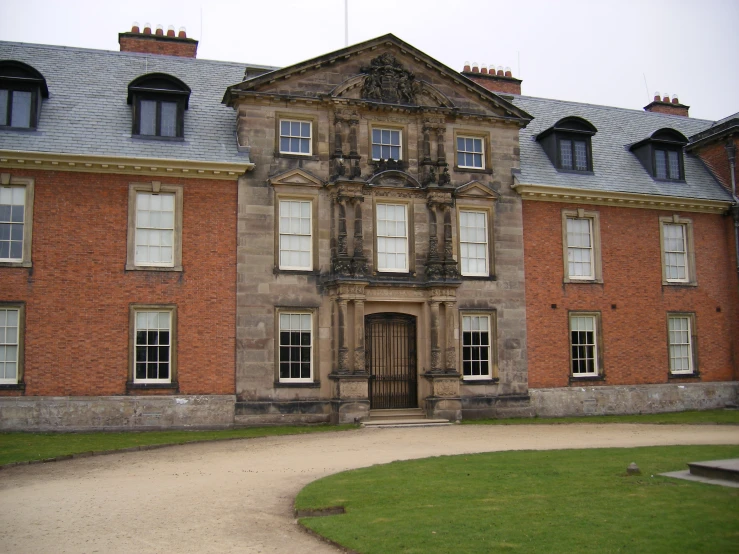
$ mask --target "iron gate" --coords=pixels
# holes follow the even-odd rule
[[[407,315],[391,313],[381,313],[365,316],[365,327],[366,368],[371,377],[369,390],[370,408],[375,409],[417,408],[416,335],[416,317]]]

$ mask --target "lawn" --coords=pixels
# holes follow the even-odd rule
[[[501,419],[463,420],[463,424],[482,425],[551,424],[588,423],[629,423],[652,424],[739,424],[739,410],[719,409],[715,410],[674,412],[653,414],[614,415],[550,418],[521,418]]]
[[[295,503],[298,510],[343,506],[347,512],[342,515],[300,518],[301,524],[324,537],[362,554],[404,554],[517,552],[526,553],[653,553],[700,552],[715,554],[739,551],[739,489],[659,477],[658,473],[686,469],[686,462],[739,457],[739,446],[672,446],[619,449],[499,452],[399,462],[337,474],[312,483],[302,490]],[[635,461],[643,471],[641,476],[626,476],[626,466]]]
[[[138,447],[142,446],[180,444],[192,442],[300,434],[355,429],[354,425],[316,425],[312,426],[280,426],[204,431],[184,430],[178,431],[103,432],[81,433],[30,433],[14,432],[0,433],[0,466],[8,463],[40,460],[90,452],[100,452]]]

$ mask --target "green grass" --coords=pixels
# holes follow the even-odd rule
[[[502,419],[464,420],[462,424],[479,425],[509,425],[532,424],[604,423],[631,423],[654,424],[739,424],[739,410],[731,410],[720,409],[716,410],[675,412],[654,414],[615,415],[550,418],[520,418]]]
[[[674,446],[621,449],[499,452],[399,462],[333,475],[312,483],[302,490],[295,502],[297,510],[345,506],[345,515],[301,518],[300,523],[319,534],[361,554],[403,554],[520,552],[525,553],[653,553],[700,552],[715,554],[739,551],[739,489],[659,477],[658,473],[686,469],[686,462],[739,457],[739,446]],[[640,476],[626,476],[626,467],[633,460],[644,473]]]
[[[198,441],[204,441],[284,435],[290,435],[343,430],[357,428],[353,425],[317,425],[315,426],[284,426],[202,431],[156,431],[122,432],[66,433],[32,433],[16,432],[0,433],[0,465],[16,462],[32,461],[88,452],[98,452],[152,445],[180,444]]]

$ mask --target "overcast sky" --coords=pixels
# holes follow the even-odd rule
[[[466,61],[512,67],[513,75],[523,79],[523,93],[527,95],[640,109],[652,100],[654,92],[677,94],[681,103],[689,105],[691,117],[715,120],[739,111],[739,72],[736,63],[739,46],[739,0],[514,0],[349,0],[349,44],[392,33],[455,70],[461,70]],[[100,0],[0,0],[0,40],[118,50],[118,33],[130,30],[132,23],[186,27],[188,36],[200,40],[197,57],[276,66],[290,65],[345,46],[344,0],[137,1],[111,2]]]

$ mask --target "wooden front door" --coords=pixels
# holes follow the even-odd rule
[[[417,394],[416,344],[416,318],[405,314],[389,313],[381,313],[365,316],[365,327],[366,368],[370,376],[369,396],[371,409],[391,409],[414,408],[418,407]]]

